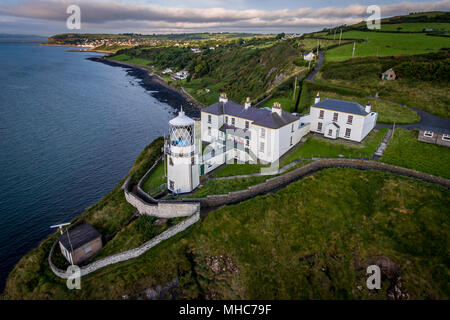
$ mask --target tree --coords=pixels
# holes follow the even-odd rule
[[[277,34],[276,39],[281,39],[285,37],[285,33],[279,33],[281,34]]]

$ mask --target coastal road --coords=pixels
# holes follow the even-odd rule
[[[319,71],[323,63],[323,52],[321,51],[319,51],[319,55],[316,67],[315,67],[314,71],[307,76],[306,80],[308,80],[312,82],[314,82],[314,78],[315,76]]]

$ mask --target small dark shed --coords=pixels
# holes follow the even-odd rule
[[[86,223],[65,231],[59,238],[59,242],[62,253],[69,262],[77,265],[87,260],[97,254],[102,248],[102,243],[101,234],[89,224]]]

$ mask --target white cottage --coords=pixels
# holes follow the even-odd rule
[[[327,99],[320,101],[319,92],[315,99],[315,104],[311,106],[309,115],[306,119],[311,122],[311,132],[322,133],[325,137],[333,139],[341,138],[350,140],[360,142],[366,137],[375,126],[378,114],[376,112],[372,112],[370,102],[364,107],[355,102],[333,99]]]

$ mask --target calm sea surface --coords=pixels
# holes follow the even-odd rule
[[[135,159],[147,144],[167,130],[167,123],[173,116],[174,109],[159,101],[139,85],[139,80],[128,75],[125,69],[114,67],[85,59],[99,54],[67,52],[68,48],[40,46],[36,43],[0,42],[0,293],[3,288],[7,276],[16,262],[52,232],[50,225],[69,221],[100,199],[114,187],[129,170]]]

